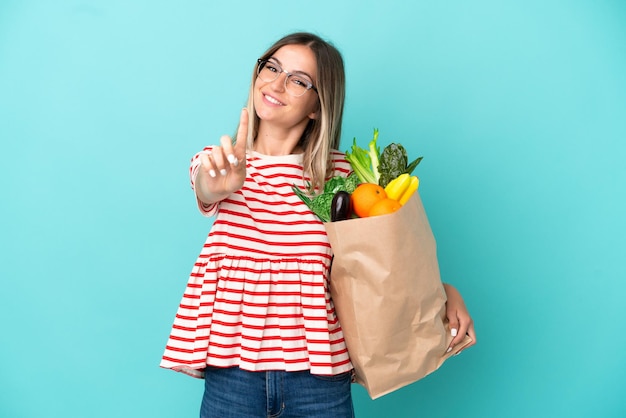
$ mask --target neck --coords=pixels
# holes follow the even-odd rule
[[[254,143],[254,150],[259,153],[266,155],[276,156],[300,153],[302,149],[299,144],[304,129],[293,129],[287,130],[277,129],[273,129],[261,126]]]

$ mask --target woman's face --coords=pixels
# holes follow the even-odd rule
[[[254,104],[256,112],[262,123],[271,124],[278,128],[289,129],[299,127],[303,129],[310,119],[316,119],[319,106],[319,99],[317,94],[313,89],[309,89],[301,96],[296,97],[289,93],[285,87],[287,74],[283,72],[273,81],[267,82],[257,76],[254,87]],[[308,46],[300,45],[286,45],[277,50],[269,59],[271,63],[276,64],[285,71],[298,74],[310,80],[316,87],[317,76],[315,55]]]

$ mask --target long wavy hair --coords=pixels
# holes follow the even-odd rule
[[[331,155],[331,150],[339,148],[345,97],[345,74],[343,58],[337,48],[317,35],[306,32],[297,32],[285,36],[277,41],[259,58],[264,59],[270,58],[277,50],[286,45],[301,45],[308,46],[316,56],[317,74],[317,85],[319,104],[319,118],[309,120],[298,145],[303,149],[303,163],[304,173],[310,177],[311,181],[309,191],[322,188],[326,180],[331,174],[333,169]],[[257,135],[260,120],[256,114],[253,97],[253,91],[257,76],[257,65],[253,71],[247,106],[250,117],[249,120],[247,144],[248,149],[252,149],[254,141]]]

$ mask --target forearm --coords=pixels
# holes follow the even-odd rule
[[[443,285],[446,295],[448,298],[449,299],[451,297],[460,297],[460,294],[458,290],[452,285],[447,283],[443,283]]]

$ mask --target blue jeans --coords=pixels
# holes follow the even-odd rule
[[[351,393],[351,372],[333,376],[325,376],[311,375],[309,371],[293,372],[278,371],[252,372],[242,370],[237,367],[225,368],[207,367],[205,375],[205,389],[201,406],[200,418],[353,418],[354,414]]]

